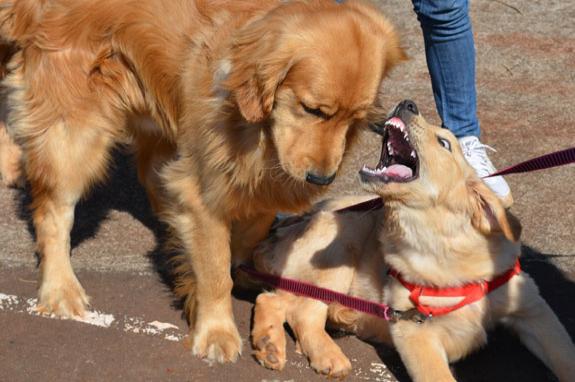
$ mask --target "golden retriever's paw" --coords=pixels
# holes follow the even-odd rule
[[[54,315],[64,318],[83,317],[85,313],[86,308],[89,304],[89,298],[78,281],[74,278],[73,280],[65,281],[59,283],[49,282],[43,282],[39,292],[39,297],[36,311],[41,314]]]
[[[242,341],[238,331],[233,323],[226,328],[220,327],[214,328],[214,327],[196,330],[191,334],[192,340],[192,354],[209,361],[221,363],[230,362],[236,362],[241,353]]]
[[[350,360],[345,356],[341,350],[337,347],[328,349],[313,357],[310,357],[310,366],[319,373],[335,378],[342,378],[348,375],[352,368]]]
[[[254,339],[253,338],[254,351],[254,355],[261,365],[272,370],[282,370],[284,367],[286,362],[285,345],[277,344],[271,339],[269,335],[265,335]]]

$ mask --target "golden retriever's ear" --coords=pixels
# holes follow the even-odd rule
[[[519,240],[522,228],[517,218],[505,210],[499,198],[479,179],[473,179],[468,182],[468,187],[471,194],[469,206],[472,218],[472,224],[481,232],[486,235],[502,233],[509,241],[516,242]]]
[[[282,49],[281,42],[281,31],[275,18],[265,18],[252,23],[239,32],[231,49],[231,72],[224,85],[233,95],[243,117],[249,122],[258,122],[268,117],[272,110],[277,88],[285,78],[291,66],[291,55]]]
[[[370,20],[376,25],[378,30],[377,34],[385,43],[385,63],[384,70],[386,74],[398,64],[408,60],[409,58],[402,47],[399,35],[391,22],[382,14],[379,6],[375,2],[367,1],[351,1],[346,2],[346,6],[354,9],[360,13],[366,18]]]

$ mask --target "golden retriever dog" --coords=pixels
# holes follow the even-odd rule
[[[383,198],[383,207],[366,211],[337,210],[366,198],[349,197],[327,203],[299,221],[276,228],[275,234],[258,246],[254,259],[257,268],[265,272],[303,281],[361,298],[386,304],[391,307],[391,321],[355,311],[335,303],[330,304],[278,290],[260,294],[256,301],[252,339],[256,358],[268,368],[282,369],[286,363],[284,322],[288,322],[295,335],[298,347],[305,354],[316,371],[333,376],[344,376],[351,370],[351,363],[324,329],[327,321],[336,328],[355,333],[361,338],[395,345],[413,381],[454,381],[449,365],[487,342],[486,330],[500,322],[515,331],[523,343],[563,381],[575,381],[575,348],[565,329],[540,295],[534,281],[514,265],[520,254],[520,224],[502,206],[501,202],[479,178],[465,160],[456,139],[449,131],[427,124],[412,101],[403,101],[395,110],[391,119],[379,127],[384,138],[381,159],[375,168],[364,166],[360,173],[363,188]],[[465,296],[461,293],[445,297],[417,289],[414,297],[403,283],[435,288],[449,288],[467,285],[480,286],[505,274],[511,275],[508,281],[477,300],[457,308]],[[432,317],[422,314],[422,310],[442,312]]]
[[[241,351],[241,340],[231,312],[231,264],[249,261],[254,245],[265,237],[277,211],[302,211],[331,183],[357,134],[380,104],[381,82],[392,67],[406,58],[393,27],[375,6],[363,1],[304,0],[287,2],[275,0],[0,0],[0,34],[19,49],[8,63],[6,80],[10,110],[8,130],[23,152],[24,171],[32,193],[33,220],[40,257],[39,311],[64,316],[82,315],[89,300],[70,264],[70,235],[76,202],[97,182],[105,178],[111,150],[118,142],[133,141],[139,176],[154,208],[170,225],[185,256],[177,292],[186,298],[185,307],[190,324],[193,354],[222,362],[235,360]]]

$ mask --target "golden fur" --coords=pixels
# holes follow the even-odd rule
[[[9,135],[6,127],[7,109],[5,94],[1,94],[0,97],[0,184],[11,187],[23,185],[23,178],[21,172],[21,151]],[[0,80],[4,78],[6,74],[6,65],[14,53],[16,48],[11,44],[0,42]]]
[[[177,293],[187,296],[186,308],[191,326],[193,353],[220,361],[234,361],[241,350],[241,340],[232,317],[230,264],[248,260],[254,244],[265,236],[277,210],[298,211],[307,208],[313,198],[325,191],[325,187],[305,182],[310,173],[323,181],[335,175],[357,132],[377,108],[382,81],[388,71],[405,57],[395,32],[377,8],[363,1],[347,1],[342,5],[330,0],[290,1],[196,0],[0,0],[0,32],[2,39],[19,49],[10,61],[4,85],[9,89],[9,133],[22,149],[25,174],[33,195],[33,217],[41,263],[39,311],[63,316],[82,315],[89,300],[70,266],[70,234],[75,204],[91,185],[105,178],[111,148],[127,139],[134,143],[140,180],[145,186],[154,209],[170,224],[186,256]]]
[[[364,188],[384,199],[384,209],[360,212],[336,212],[337,209],[365,200],[366,196],[337,199],[318,207],[316,212],[295,223],[282,226],[256,249],[255,264],[260,270],[306,281],[344,293],[387,304],[396,310],[405,311],[413,308],[408,291],[397,279],[386,276],[389,265],[399,271],[407,281],[421,285],[445,287],[491,279],[511,268],[520,253],[519,222],[503,208],[499,199],[485,186],[465,160],[455,137],[448,130],[428,125],[420,115],[413,114],[408,125],[409,137],[419,156],[419,178],[409,183],[363,182]],[[300,348],[316,371],[334,376],[345,376],[351,369],[350,361],[324,330],[327,320],[332,326],[356,333],[360,338],[395,345],[414,382],[454,381],[447,362],[457,361],[487,342],[486,330],[498,323],[503,323],[516,332],[524,344],[564,382],[575,380],[575,348],[566,331],[542,297],[532,279],[522,272],[481,300],[443,316],[434,317],[422,324],[403,319],[393,323],[334,304],[329,305],[282,291],[260,294],[256,302],[252,340],[256,356],[267,368],[282,369],[286,363],[284,322],[289,322]],[[421,303],[433,306],[452,306],[462,298],[422,297]],[[438,141],[438,136],[450,141],[452,152],[445,149]]]

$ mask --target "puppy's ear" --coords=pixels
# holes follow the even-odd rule
[[[231,49],[231,72],[224,85],[233,95],[243,117],[249,122],[258,122],[268,117],[272,110],[277,88],[285,78],[291,66],[290,55],[283,51],[281,42],[282,34],[277,21],[272,17],[261,19],[253,22],[238,32],[234,39],[233,45]]]
[[[468,180],[468,188],[471,194],[469,203],[473,226],[485,235],[502,234],[510,241],[515,242],[519,240],[522,228],[517,218],[505,210],[499,198],[479,179]]]

